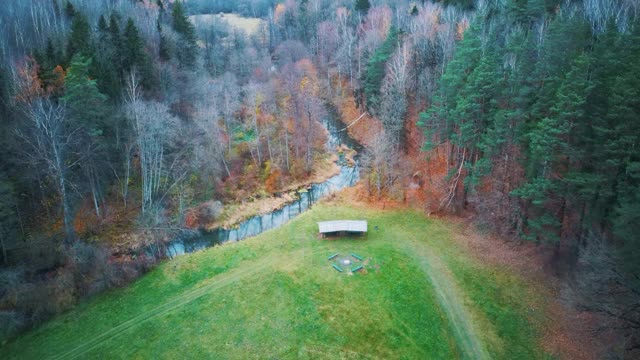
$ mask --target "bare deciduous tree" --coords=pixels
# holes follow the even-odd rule
[[[396,150],[400,148],[404,126],[404,121],[407,111],[407,104],[406,91],[409,85],[410,69],[409,65],[410,57],[410,46],[406,41],[402,46],[398,48],[387,65],[386,73],[381,90],[383,100],[381,105],[380,116],[384,126],[392,145]]]
[[[140,163],[142,178],[142,213],[154,205],[154,201],[162,186],[167,181],[162,179],[166,176],[165,160],[165,148],[171,140],[178,125],[178,120],[170,114],[167,106],[161,103],[144,101],[141,97],[141,90],[136,76],[134,72],[128,77],[126,110],[136,135],[136,142]]]
[[[392,188],[400,176],[398,166],[398,155],[388,137],[383,132],[375,137],[363,155],[362,160],[362,166],[366,177],[366,181],[370,195],[375,193],[376,197],[379,199],[388,191]]]
[[[70,195],[70,188],[73,187],[68,176],[68,169],[78,164],[72,160],[71,155],[76,145],[75,136],[78,129],[69,128],[66,119],[64,105],[55,102],[48,98],[41,98],[33,101],[26,111],[28,122],[26,128],[18,131],[19,137],[23,139],[30,149],[25,155],[27,161],[35,166],[43,166],[47,175],[53,179],[61,202],[63,222],[67,242],[74,240],[73,217]]]

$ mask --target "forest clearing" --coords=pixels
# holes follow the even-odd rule
[[[640,131],[640,1],[628,0],[4,0],[0,10],[0,358],[283,358],[640,359]]]
[[[264,356],[282,358],[484,358],[488,359],[543,358],[552,353],[545,351],[541,340],[548,323],[543,297],[528,280],[506,268],[483,264],[452,238],[461,230],[446,220],[428,219],[414,211],[400,209],[381,211],[343,205],[339,199],[319,205],[284,226],[244,241],[200,251],[162,264],[131,286],[101,295],[1,349],[10,358],[140,358],[207,357],[240,358]],[[374,228],[364,239],[339,238],[327,241],[318,239],[316,221],[334,217],[364,216]],[[369,261],[364,271],[350,277],[340,276],[327,265],[326,255],[339,251],[365,253]]]

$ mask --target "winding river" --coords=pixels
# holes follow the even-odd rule
[[[233,229],[216,229],[212,231],[202,231],[195,236],[185,237],[179,237],[169,242],[166,246],[166,253],[168,257],[174,257],[183,254],[192,252],[227,242],[233,242],[257,235],[263,232],[280,226],[308,209],[319,200],[343,188],[352,186],[359,180],[359,161],[356,156],[356,165],[352,168],[342,161],[339,162],[340,170],[339,174],[321,183],[312,184],[307,192],[301,192],[298,199],[278,210],[262,215],[252,217],[240,223]],[[329,106],[327,110],[327,115],[323,122],[329,132],[327,147],[329,151],[334,151],[339,144],[344,144],[360,153],[363,147],[348,135],[346,131],[339,131],[345,127],[335,109]]]

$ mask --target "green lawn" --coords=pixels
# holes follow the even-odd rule
[[[483,265],[469,256],[450,239],[456,227],[446,222],[427,219],[419,213],[410,211],[372,211],[323,203],[284,226],[239,243],[226,245],[167,261],[129,287],[99,296],[1,348],[2,358],[38,359],[49,358],[116,358],[217,359],[380,358],[427,359],[482,358],[525,359],[548,357],[539,347],[539,332],[544,316],[540,305],[542,300],[523,280],[503,269]],[[315,221],[339,218],[368,220],[370,232],[365,239],[319,240]],[[336,272],[326,257],[337,252],[345,255],[354,252],[367,259],[366,272],[353,275]]]

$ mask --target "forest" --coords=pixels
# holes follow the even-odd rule
[[[634,0],[183,0],[7,0],[0,7],[0,341],[2,345],[110,289],[125,288],[170,259],[166,245],[176,237],[193,237],[216,228],[232,229],[243,221],[278,209],[297,200],[314,185],[337,176],[339,166],[356,166],[360,176],[351,196],[383,212],[386,206],[417,210],[428,218],[469,219],[475,228],[515,247],[533,246],[544,259],[550,281],[559,282],[562,306],[590,316],[589,333],[606,339],[594,358],[633,358],[640,354],[640,173],[640,4]],[[335,116],[343,131],[364,147],[360,154],[344,145],[332,149],[327,121]]]

